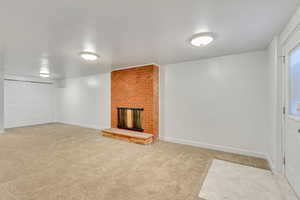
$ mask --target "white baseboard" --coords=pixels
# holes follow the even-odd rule
[[[174,143],[183,144],[199,147],[216,150],[225,152],[238,154],[243,155],[250,156],[267,159],[267,156],[263,153],[259,152],[255,152],[247,150],[231,147],[218,145],[203,143],[195,141],[186,140],[182,139],[167,137],[160,137],[160,140]]]
[[[54,123],[54,121],[46,121],[42,122],[23,122],[16,124],[5,126],[5,129],[13,128],[24,127],[39,125]]]
[[[105,129],[103,127],[105,126],[102,126],[98,127],[100,126],[88,125],[80,123],[70,122],[63,121],[59,121],[56,123],[61,123],[69,125],[79,126],[80,127],[89,128],[99,130]]]
[[[270,166],[271,171],[275,173],[276,172],[277,174],[277,171],[275,167],[274,163],[269,155],[266,157],[266,159],[268,162],[269,168]]]

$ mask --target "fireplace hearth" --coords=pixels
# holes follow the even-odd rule
[[[124,129],[138,131],[143,132],[144,130],[142,127],[142,113],[144,109],[142,108],[138,108],[122,107],[118,107],[117,109],[118,119],[118,123],[117,127],[121,129]]]

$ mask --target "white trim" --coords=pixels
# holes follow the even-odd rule
[[[276,168],[276,165],[275,167],[274,163],[271,158],[269,154],[268,156],[267,154],[266,159],[270,168],[273,173],[274,171],[274,173],[278,171]]]
[[[280,35],[280,43],[281,45],[285,44],[290,37],[300,25],[300,6],[295,13],[291,18],[286,26]]]
[[[7,73],[5,74],[4,75],[4,80],[9,80],[22,81],[27,82],[25,81],[31,82],[35,82],[46,83],[50,84],[54,83],[54,81],[50,79],[47,79],[35,76],[22,76],[13,74],[9,74]]]
[[[289,56],[290,51],[295,48],[299,45],[300,37],[299,38],[300,28],[300,6],[299,8],[291,20],[289,24],[293,23],[295,25],[297,21],[297,25],[292,28],[294,29],[291,29],[290,34],[286,36],[284,43],[281,46],[282,55],[286,56],[286,58],[290,57]],[[289,58],[288,60],[287,58],[285,64],[282,64],[282,70],[283,68],[282,75],[283,79],[282,84],[283,91],[282,96],[283,104],[286,108],[287,111],[289,111],[289,89],[288,84],[289,78],[288,74],[289,70]],[[284,157],[286,157],[287,143],[286,137],[288,132],[287,129],[287,120],[292,120],[299,121],[300,117],[289,115],[291,114],[287,114],[283,116],[282,127],[283,134],[282,141],[283,147]],[[290,180],[295,177],[294,176],[290,177],[291,176],[287,177],[288,172],[287,174],[288,169],[284,164],[283,167],[283,175],[288,179],[286,180]]]
[[[128,69],[132,68],[143,67],[151,65],[154,65],[159,67],[161,66],[155,63],[147,63],[149,64],[134,65],[133,66],[119,67],[114,68],[112,71],[116,71]]]
[[[98,130],[102,130],[109,127],[101,126],[88,125],[79,123],[71,122],[62,121],[58,121],[57,123],[61,123],[63,124],[77,126],[85,128],[89,128]]]
[[[279,97],[281,90],[281,74],[280,61],[282,61],[279,52],[279,40],[278,36],[275,36],[270,44],[268,49],[269,55],[269,59],[273,59],[269,61],[269,69],[271,73],[270,80],[271,93],[270,100],[270,123],[270,141],[268,149],[268,154],[267,158],[269,165],[272,170],[280,171],[282,169],[278,169],[278,166],[282,166],[278,163],[282,161],[281,148],[281,118],[282,111],[281,104],[281,100]]]
[[[31,126],[35,126],[47,124],[55,123],[55,122],[51,120],[52,121],[40,122],[21,122],[17,124],[19,125],[5,126],[6,129],[13,128],[26,127]]]
[[[266,154],[260,152],[256,152],[242,149],[238,148],[225,146],[210,144],[204,143],[181,139],[169,137],[160,137],[159,139],[163,141],[181,144],[184,144],[199,147],[215,150],[231,153],[239,154],[243,155],[250,156],[267,159],[267,158]]]

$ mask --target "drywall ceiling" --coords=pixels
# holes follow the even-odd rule
[[[273,35],[281,31],[300,3],[300,0],[122,0],[50,0],[46,1],[36,0],[2,0],[0,10],[0,40],[5,50],[5,72],[9,74],[30,75],[38,75],[41,67],[49,67],[55,78],[73,77],[108,71],[116,68],[149,63],[167,64],[261,49],[266,48]],[[205,48],[194,48],[186,42],[194,34],[203,31],[211,31],[217,34],[217,39],[213,44]],[[84,50],[94,50],[101,56],[100,63],[88,64],[79,59],[78,53]]]

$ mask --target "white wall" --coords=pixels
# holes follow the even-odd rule
[[[278,37],[274,37],[268,48],[268,54],[269,86],[268,84],[269,90],[269,108],[270,132],[268,136],[268,153],[269,157],[268,157],[270,165],[272,166],[273,170],[277,170],[280,168],[281,146],[280,148],[281,134],[280,128],[281,118],[281,112],[279,89],[281,86],[281,73],[279,68],[278,41]]]
[[[54,118],[54,108],[55,110],[54,101],[55,89],[53,84],[49,84],[49,81],[41,80],[37,78],[27,77],[14,76],[6,75],[4,83],[4,123],[5,128],[8,128],[41,124],[53,122]],[[45,83],[31,82],[25,82],[27,81],[41,81]]]
[[[57,121],[70,124],[79,125],[84,127],[88,127],[97,129],[110,128],[110,73],[106,73],[104,74],[99,74],[85,77],[66,79],[64,83],[57,90]]]
[[[247,53],[191,62],[181,63],[163,66],[160,71],[161,85],[160,84],[161,105],[160,109],[161,113],[161,130],[160,128],[161,139],[176,142],[189,144],[243,154],[265,157],[267,153],[267,135],[269,130],[268,87],[268,72],[267,51],[259,51],[257,52]]]
[[[4,131],[4,79],[4,53],[1,48],[0,51],[0,133],[3,133]]]

